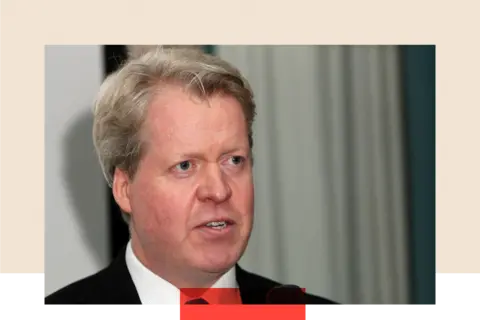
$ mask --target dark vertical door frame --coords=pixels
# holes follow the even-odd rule
[[[128,228],[122,217],[120,210],[113,197],[110,186],[109,188],[107,184],[108,204],[109,229],[110,257],[112,261],[129,240],[129,235]],[[104,73],[105,77],[116,71],[127,58],[127,47],[124,45],[107,45],[103,47],[104,59]]]
[[[435,298],[435,207],[435,46],[431,45],[411,46],[401,46],[402,84],[403,88],[405,136],[407,183],[409,234],[411,304],[435,304]]]

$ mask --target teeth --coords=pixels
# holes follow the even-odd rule
[[[214,222],[210,222],[206,224],[206,226],[216,228],[220,228],[218,229],[226,227],[227,223],[224,221],[216,221]]]

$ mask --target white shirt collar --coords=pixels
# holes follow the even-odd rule
[[[170,283],[152,272],[143,265],[134,254],[131,245],[131,241],[128,242],[126,250],[126,264],[135,286],[142,304],[180,304],[180,290]],[[229,271],[222,276],[211,288],[238,288],[235,273],[235,267],[232,267]]]

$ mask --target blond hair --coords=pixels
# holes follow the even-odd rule
[[[93,140],[103,173],[110,187],[113,183],[113,175],[116,167],[128,174],[129,178],[133,178],[144,149],[140,134],[146,116],[146,112],[154,94],[158,94],[158,89],[164,88],[170,85],[180,85],[193,94],[201,98],[207,98],[219,93],[234,97],[241,105],[247,122],[249,143],[251,148],[253,144],[252,133],[252,125],[255,115],[255,105],[251,88],[248,82],[235,67],[218,57],[204,53],[199,49],[179,48],[165,48],[159,46],[152,48],[138,50],[115,72],[109,75],[102,84],[94,104]]]

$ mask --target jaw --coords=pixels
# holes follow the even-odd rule
[[[235,225],[236,230],[233,236],[222,239],[206,239],[196,234],[198,230],[194,233],[190,232],[178,245],[175,250],[169,249],[170,253],[166,252],[162,253],[157,246],[152,243],[144,243],[136,232],[134,227],[131,228],[131,234],[132,248],[135,254],[142,264],[152,272],[179,288],[186,288],[190,287],[199,288],[208,287],[214,284],[220,277],[234,266],[245,252],[251,233],[251,227],[246,229],[244,225]],[[170,259],[163,259],[166,255]]]

